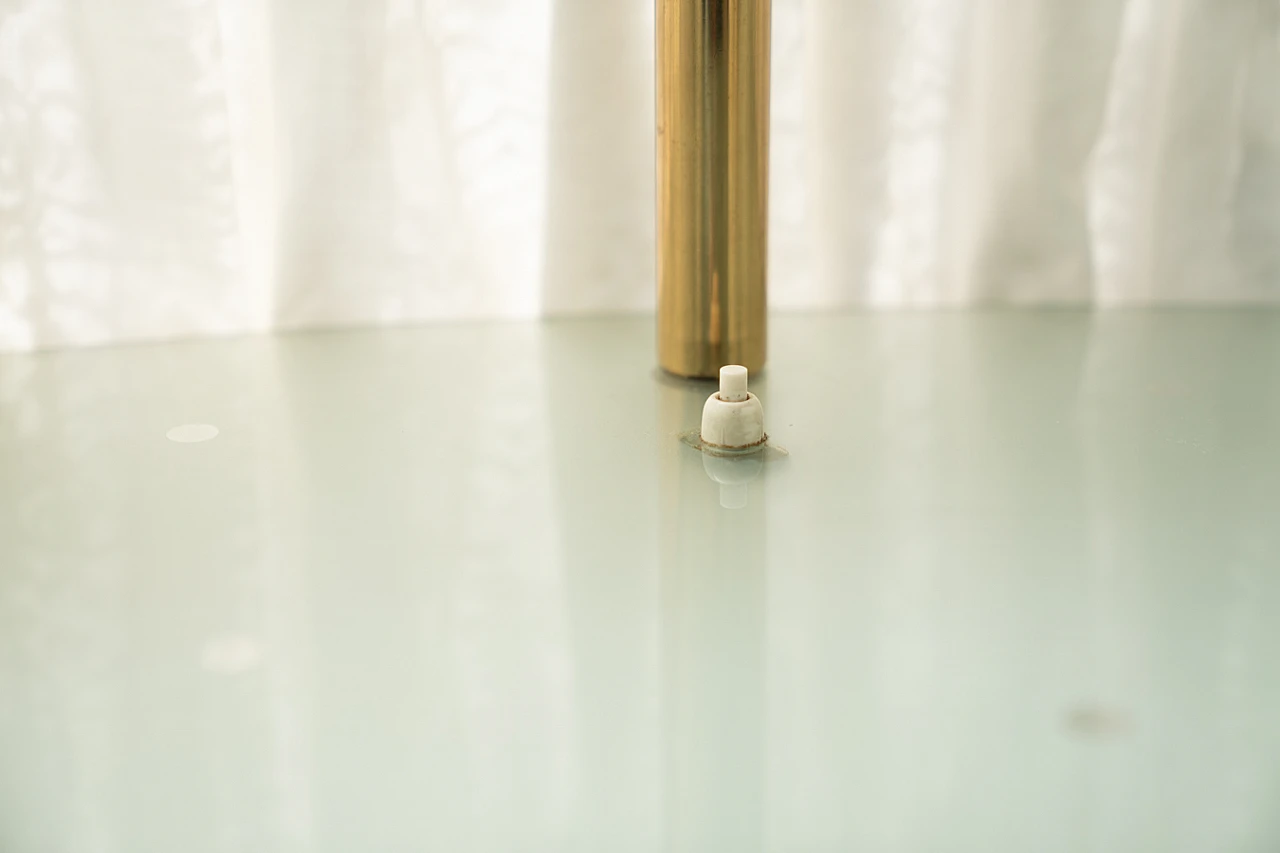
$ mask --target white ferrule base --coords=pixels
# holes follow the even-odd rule
[[[731,365],[720,368],[720,390],[709,397],[704,406],[700,431],[702,441],[707,444],[725,448],[746,448],[763,443],[765,436],[763,422],[763,409],[759,400],[747,390],[747,368],[737,365]]]

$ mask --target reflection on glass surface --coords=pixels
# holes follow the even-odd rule
[[[764,500],[724,508],[722,488],[707,478],[703,461],[707,457],[675,438],[699,421],[707,393],[704,383],[657,382],[659,432],[669,438],[659,452],[659,520],[661,556],[662,677],[665,828],[666,849],[676,853],[710,850],[764,851],[766,677],[764,648],[766,553]]]

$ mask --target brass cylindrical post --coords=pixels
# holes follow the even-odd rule
[[[771,0],[657,0],[657,216],[658,264],[657,315],[659,364],[668,372],[687,377],[713,377],[726,364],[742,364],[754,373],[763,367],[766,355],[766,318]]]

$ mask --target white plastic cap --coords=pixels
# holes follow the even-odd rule
[[[763,409],[758,399],[747,391],[747,368],[736,365],[723,367],[720,372],[721,385],[719,392],[710,396],[704,406],[700,432],[702,441],[707,444],[725,448],[746,448],[761,444],[765,438],[763,426]]]
[[[721,368],[719,372],[720,389],[719,394],[720,399],[726,402],[745,402],[748,398],[748,371],[744,366],[736,365],[729,365]]]

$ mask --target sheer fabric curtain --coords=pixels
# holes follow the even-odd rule
[[[0,0],[0,350],[316,326],[649,310],[653,291],[652,115],[653,9],[644,0]],[[1280,1],[1258,0],[774,0],[774,63],[771,302],[779,310],[981,304],[1276,302],[1280,295]]]

